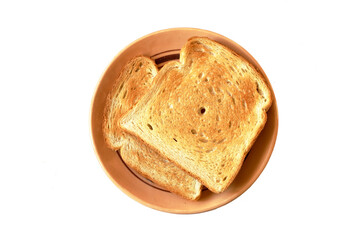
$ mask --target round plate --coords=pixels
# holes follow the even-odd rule
[[[224,205],[235,199],[247,190],[255,181],[259,176],[265,167],[271,155],[275,144],[278,128],[278,112],[276,100],[271,86],[269,81],[261,67],[251,55],[239,45],[231,40],[216,33],[200,29],[186,28],[174,28],[155,32],[141,38],[132,43],[120,52],[111,63],[101,78],[93,97],[91,109],[91,130],[94,148],[100,162],[103,168],[111,180],[124,192],[129,196],[139,202],[149,207],[162,211],[174,213],[198,213],[214,209]],[[140,176],[125,164],[118,153],[107,148],[104,139],[102,131],[103,112],[107,95],[125,63],[135,56],[143,55],[151,57],[159,67],[163,66],[167,61],[179,58],[179,51],[189,38],[194,36],[204,36],[214,40],[228,47],[242,56],[255,66],[258,71],[264,76],[269,87],[272,93],[273,101],[271,108],[267,111],[267,123],[247,156],[239,173],[227,190],[219,194],[215,194],[207,190],[203,190],[201,197],[198,201],[192,201],[184,199],[161,188]]]

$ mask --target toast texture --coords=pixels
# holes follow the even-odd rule
[[[171,192],[190,200],[198,200],[201,195],[202,184],[190,175],[176,166],[176,165],[162,157],[158,153],[147,146],[132,135],[128,134],[123,139],[123,147],[119,150],[121,155],[124,160],[127,159],[126,164],[134,169],[143,176],[147,178]]]
[[[266,112],[272,104],[271,93],[260,73],[246,60],[221,44],[204,37],[195,37],[188,40],[180,53],[180,61],[173,61],[165,64],[154,79],[154,87],[129,111],[120,120],[120,125],[126,131],[142,139],[147,146],[158,151],[160,155],[182,168],[197,179],[211,191],[217,193],[223,192],[231,183],[239,171],[244,159],[264,126],[267,118]]]
[[[114,150],[118,150],[122,158],[127,165],[148,179],[162,187],[187,199],[194,200],[200,198],[202,185],[201,183],[171,162],[164,158],[155,151],[151,149],[140,140],[130,134],[125,132],[120,128],[119,123],[120,118],[134,106],[136,105],[143,95],[153,87],[153,80],[158,72],[156,65],[150,58],[140,56],[131,60],[125,65],[108,96],[105,108],[104,114],[103,131],[107,145]]]
[[[124,66],[119,76],[115,82],[111,91],[107,97],[104,113],[103,131],[105,138],[105,140],[109,147],[114,150],[118,150],[122,144],[121,140],[124,134],[123,130],[119,127],[119,121],[122,116],[137,103],[142,96],[153,86],[153,80],[158,72],[158,70],[154,62],[149,58],[141,56],[132,59]]]

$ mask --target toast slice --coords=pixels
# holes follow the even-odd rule
[[[118,150],[122,145],[122,139],[125,134],[119,126],[119,121],[122,116],[139,101],[139,100],[153,85],[153,80],[158,72],[158,70],[154,62],[149,58],[141,56],[132,59],[124,66],[119,76],[115,82],[111,91],[107,97],[104,113],[103,131],[105,138],[105,140],[109,147],[114,150]]]
[[[272,104],[271,93],[263,78],[252,65],[243,58],[224,46],[207,38],[197,37],[190,39],[180,51],[180,62],[171,62],[166,64],[157,75],[154,80],[154,87],[127,113],[120,119],[120,124],[123,129],[140,138],[149,146],[157,150],[160,154],[176,164],[196,178],[211,191],[217,193],[223,192],[231,183],[239,171],[246,155],[266,123],[266,112]]]
[[[111,149],[119,151],[122,158],[127,165],[153,182],[166,189],[183,197],[191,200],[195,200],[199,198],[201,193],[201,183],[195,179],[172,163],[162,157],[154,151],[150,149],[135,137],[123,131],[119,126],[119,121],[123,114],[129,111],[139,100],[153,85],[153,80],[158,72],[158,70],[154,62],[149,58],[140,56],[133,59],[126,64],[108,96],[104,113],[103,131],[106,142]]]
[[[202,186],[201,183],[171,162],[162,157],[157,152],[153,150],[133,136],[129,134],[122,139],[123,143],[123,147],[119,151],[122,158],[126,161],[127,165],[134,169],[143,176],[148,179],[171,192],[190,200],[196,200],[200,198]]]

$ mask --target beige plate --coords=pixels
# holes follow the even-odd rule
[[[101,78],[93,97],[91,111],[91,130],[94,148],[100,162],[105,171],[111,180],[124,192],[129,196],[139,202],[149,207],[166,212],[177,213],[198,213],[214,209],[224,205],[235,199],[243,193],[254,183],[265,167],[271,155],[275,144],[278,128],[278,112],[277,105],[271,85],[261,67],[249,53],[236,43],[229,39],[216,33],[200,29],[186,28],[174,28],[160,31],[150,34],[139,39],[129,45],[116,56]],[[272,107],[269,109],[267,123],[249,153],[238,175],[228,189],[224,192],[220,194],[215,194],[207,190],[203,191],[200,200],[196,201],[192,201],[186,200],[158,187],[152,183],[138,175],[128,167],[125,164],[118,153],[107,148],[102,133],[102,123],[104,107],[106,98],[123,65],[133,57],[141,55],[150,56],[155,61],[159,68],[167,61],[179,58],[179,50],[189,38],[194,36],[206,36],[228,47],[244,57],[251,63],[263,74],[272,93],[273,101]]]

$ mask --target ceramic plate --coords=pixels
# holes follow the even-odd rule
[[[235,199],[245,192],[255,181],[259,176],[269,160],[275,144],[278,128],[278,112],[277,105],[273,90],[267,77],[261,67],[251,55],[239,45],[233,41],[219,34],[205,30],[189,28],[176,28],[159,31],[140,38],[129,45],[116,56],[102,76],[93,97],[91,111],[91,132],[95,151],[102,166],[108,176],[122,191],[135,200],[149,207],[162,211],[174,213],[198,213],[214,209],[224,205]],[[258,71],[264,76],[272,93],[273,101],[271,108],[267,112],[267,123],[246,158],[240,171],[235,179],[228,189],[220,194],[215,194],[204,188],[201,197],[198,201],[194,201],[186,200],[171,193],[139,175],[125,164],[118,153],[107,148],[102,132],[102,124],[105,101],[108,94],[122,67],[127,61],[136,56],[142,55],[151,57],[154,60],[158,67],[162,67],[167,61],[178,59],[180,50],[189,38],[195,36],[206,36],[228,47],[242,56],[255,66]]]

